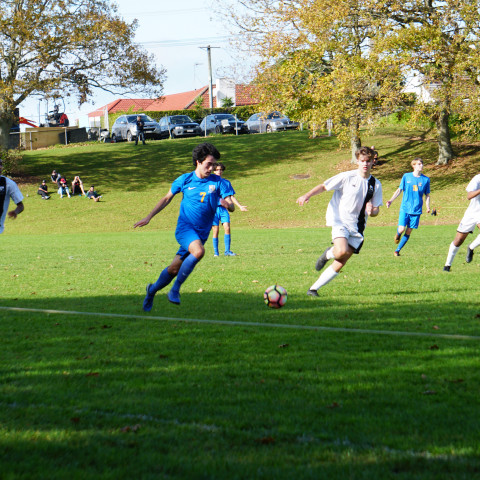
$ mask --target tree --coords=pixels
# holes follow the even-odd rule
[[[401,72],[397,66],[375,49],[376,36],[383,33],[371,11],[357,0],[284,0],[280,2],[272,0],[243,0],[228,11],[228,15],[245,38],[241,43],[253,47],[260,60],[256,68],[256,83],[260,89],[263,108],[281,110],[293,118],[307,123],[312,130],[324,125],[329,119],[333,120],[334,129],[344,142],[351,140],[352,155],[361,142],[359,133],[362,126],[372,127],[376,118],[391,112],[402,100],[402,81]]]
[[[165,70],[155,66],[153,57],[133,42],[137,22],[128,24],[118,16],[116,6],[105,0],[0,0],[0,146],[7,146],[9,132],[14,120],[14,109],[29,96],[76,96],[79,104],[84,103],[97,88],[113,93],[142,93],[149,96],[161,96]]]
[[[381,0],[373,6],[379,25],[383,26],[384,33],[379,48],[402,65],[405,72],[417,72],[422,80],[422,86],[432,97],[425,102],[419,97],[413,108],[414,119],[424,114],[436,124],[439,153],[437,164],[447,164],[454,156],[451,141],[449,121],[453,113],[460,118],[460,132],[468,137],[478,132],[480,93],[479,85],[480,65],[480,12],[477,0],[424,0],[402,1]]]

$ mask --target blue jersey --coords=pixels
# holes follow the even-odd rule
[[[228,195],[234,195],[235,193],[235,192],[231,183],[229,180],[222,178],[222,182],[225,182],[227,190],[233,192]],[[220,205],[220,199],[218,205],[218,206],[222,208],[225,208]]]
[[[171,190],[174,195],[180,192],[183,193],[177,225],[177,229],[191,228],[197,232],[201,238],[207,238],[212,227],[213,220],[218,203],[220,198],[224,198],[234,194],[233,189],[218,176],[213,174],[201,180],[194,171],[180,176],[172,183]]]
[[[418,177],[414,176],[412,172],[410,172],[403,175],[399,188],[403,191],[403,196],[400,210],[411,215],[419,215],[422,213],[423,201],[423,195],[430,194],[430,179],[422,174]]]

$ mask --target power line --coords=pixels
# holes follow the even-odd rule
[[[139,44],[148,47],[175,47],[184,46],[205,44],[210,43],[222,43],[228,41],[233,37],[230,35],[226,35],[224,36],[213,37],[195,38],[175,40],[163,40],[155,41],[139,42]]]
[[[123,13],[121,15],[125,17],[136,17],[148,15],[148,16],[155,15],[173,15],[197,13],[207,11],[210,9],[203,7],[201,8],[186,9],[170,10],[166,10],[162,11],[160,10],[148,12]]]

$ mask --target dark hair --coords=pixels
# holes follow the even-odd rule
[[[192,153],[193,164],[195,168],[198,163],[202,163],[208,155],[212,155],[216,160],[219,160],[221,155],[215,146],[209,143],[204,143],[197,145],[194,149]]]
[[[355,156],[358,161],[359,156],[361,155],[365,155],[372,159],[374,155],[374,151],[371,148],[367,147],[361,147],[355,151]]]
[[[221,171],[225,171],[226,167],[225,166],[222,162],[217,162],[215,168],[219,167],[223,170]]]

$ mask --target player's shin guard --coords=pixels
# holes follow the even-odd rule
[[[450,267],[459,249],[459,247],[456,247],[453,242],[450,244],[449,251],[447,257],[447,259],[445,265]]]
[[[322,287],[329,283],[332,280],[339,274],[335,271],[332,266],[329,266],[320,276],[318,280],[310,287],[310,290],[317,290]]]
[[[160,290],[166,286],[173,280],[174,276],[170,275],[166,267],[161,273],[159,277],[155,283],[150,287],[150,293],[154,293]]]
[[[396,250],[398,252],[402,249],[409,239],[409,235],[407,235],[405,234],[400,241],[400,242]]]
[[[219,241],[218,237],[214,237],[212,238],[214,253],[214,255],[218,256],[219,254],[219,248],[218,250]]]
[[[199,260],[194,255],[190,254],[183,262],[180,268],[175,282],[172,288],[172,291],[179,292],[181,286],[191,273],[195,267]]]
[[[229,234],[225,234],[224,237],[225,248],[225,252],[230,252],[231,242],[231,235]]]

